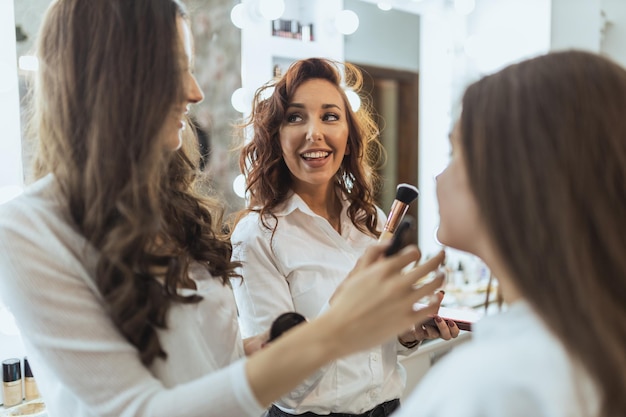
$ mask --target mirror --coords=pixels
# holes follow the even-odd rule
[[[380,205],[387,212],[398,182],[417,183],[421,193],[417,203],[411,208],[418,219],[419,235],[417,239],[425,254],[433,253],[439,248],[434,238],[438,220],[433,177],[445,167],[448,156],[447,135],[458,110],[458,98],[468,83],[508,62],[552,49],[579,47],[603,52],[626,63],[620,40],[626,5],[604,0],[597,0],[574,6],[568,0],[479,0],[391,0],[382,2],[371,0],[285,0],[285,13],[309,14],[316,23],[306,32],[320,48],[320,53],[330,50],[367,71],[366,82],[381,117],[382,138],[391,157],[384,173],[386,184]],[[231,23],[231,9],[240,2],[236,0],[186,0],[186,4],[190,10],[196,47],[196,73],[206,100],[193,111],[199,126],[206,130],[211,154],[206,168],[231,212],[243,207],[244,202],[232,189],[238,174],[237,157],[231,150],[233,146],[231,124],[243,115],[231,106],[232,94],[256,72],[266,81],[272,74],[266,73],[260,57],[245,52],[246,34]],[[21,0],[13,2],[17,45],[17,57],[29,56],[44,11],[51,0]],[[337,12],[345,9],[354,11],[359,19],[359,26],[353,34],[337,37]],[[20,149],[24,172],[27,177],[31,148],[26,137]],[[19,72],[20,92],[23,96],[25,81],[29,75],[29,60],[23,59]],[[248,14],[246,18],[257,21],[271,35],[270,21]],[[259,0],[243,0],[241,4],[253,4]],[[284,40],[280,48],[287,48],[288,40]],[[11,108],[3,113],[12,118]]]

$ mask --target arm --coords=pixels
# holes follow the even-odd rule
[[[238,271],[243,279],[232,279],[234,295],[236,299],[243,336],[249,337],[264,333],[268,330],[274,319],[282,313],[295,310],[288,283],[270,246],[270,235],[260,224],[256,214],[251,214],[240,221],[234,230],[231,239],[233,246],[232,260],[241,262],[242,266]]]
[[[351,274],[338,289],[328,310],[312,322],[300,325],[252,356],[247,363],[247,371],[250,384],[260,403],[267,404],[290,389],[305,377],[324,364],[353,352],[381,344],[413,323],[422,321],[436,311],[436,302],[421,310],[415,312],[412,305],[422,297],[430,295],[442,282],[440,277],[416,290],[413,285],[416,280],[438,266],[443,259],[443,253],[431,258],[422,265],[406,273],[402,273],[402,267],[420,258],[416,247],[410,247],[396,256],[383,260],[381,256],[386,245],[377,245],[367,250]],[[266,383],[269,375],[272,379],[272,384]]]
[[[189,416],[260,415],[262,409],[250,390],[243,361],[186,383],[169,388],[164,386],[141,362],[135,348],[115,329],[89,279],[89,270],[94,266],[79,262],[77,251],[64,242],[53,239],[55,233],[49,231],[43,223],[31,224],[14,212],[6,218],[4,209],[0,221],[0,295],[15,316],[23,337],[45,401],[63,415],[168,416],[183,414]],[[61,400],[69,398],[81,399],[68,404]]]

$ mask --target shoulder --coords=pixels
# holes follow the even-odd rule
[[[67,223],[68,216],[62,204],[59,192],[51,178],[47,177],[27,187],[21,195],[4,204],[0,205],[0,239],[6,242],[14,239],[39,240],[46,235],[46,231]]]
[[[231,234],[231,242],[234,244],[248,241],[257,237],[263,236],[269,233],[271,236],[271,230],[268,229],[262,224],[261,217],[258,212],[250,211],[241,218],[239,220],[235,226]],[[273,224],[272,218],[265,221],[270,225]]]
[[[422,380],[407,402],[407,407],[424,411],[424,416],[448,416],[456,415],[478,416],[517,415],[554,416],[577,415],[577,413],[568,414],[577,397],[575,388],[578,372],[564,348],[542,324],[524,311],[517,311],[515,316],[488,318],[487,322],[478,327],[471,341],[455,348],[431,369]],[[454,402],[448,401],[452,394]],[[561,402],[555,402],[555,398],[560,398]]]

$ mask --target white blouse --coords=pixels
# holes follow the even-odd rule
[[[584,417],[599,416],[597,392],[587,372],[578,366],[559,341],[525,302],[518,301],[502,314],[485,317],[475,324],[472,334],[472,340],[455,348],[430,370],[411,394],[396,417],[528,417]]]
[[[161,343],[168,355],[167,360],[157,359],[148,369],[141,363],[138,353],[112,323],[93,280],[97,255],[73,226],[52,176],[48,176],[31,185],[20,197],[0,206],[0,295],[15,317],[21,332],[33,372],[51,417],[126,416],[258,416],[264,411],[252,393],[245,375],[243,347],[239,332],[236,307],[231,290],[198,265],[189,274],[197,284],[197,291],[183,290],[189,294],[196,292],[204,298],[197,304],[172,304],[167,317],[168,328],[158,332]]]
[[[297,194],[293,194],[277,211],[278,225],[272,240],[272,231],[262,227],[258,214],[250,213],[237,224],[232,235],[233,259],[243,262],[241,273],[243,280],[233,279],[233,287],[239,310],[243,337],[256,335],[266,330],[277,316],[288,311],[296,311],[310,319],[317,317],[327,306],[328,300],[368,246],[375,243],[376,239],[359,231],[351,222],[346,211],[348,202],[344,201],[341,216],[341,235],[326,220],[313,212]],[[309,411],[320,414],[332,412],[361,413],[383,402],[400,397],[405,386],[406,375],[404,369],[398,362],[397,353],[411,353],[394,339],[385,344],[332,362],[275,404],[290,414],[299,414]],[[379,224],[381,229],[385,219],[384,213],[379,210]]]

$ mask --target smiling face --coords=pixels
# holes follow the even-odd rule
[[[334,85],[327,80],[319,79],[311,79],[301,84],[296,90],[286,110],[284,119],[279,130],[279,134],[283,157],[292,177],[294,191],[298,193],[311,193],[317,190],[327,190],[341,166],[344,156],[348,154],[347,148],[349,131],[346,115],[346,105],[342,96]]]
[[[164,125],[163,132],[165,143],[165,148],[172,151],[178,150],[182,144],[182,131],[186,128],[185,116],[188,111],[188,106],[193,103],[197,103],[201,102],[203,98],[203,94],[192,72],[192,62],[193,58],[192,39],[191,33],[188,25],[186,21],[179,17],[177,23],[181,46],[182,53],[180,57],[181,63],[183,82],[183,98],[180,103],[175,104],[172,108],[170,115]]]

